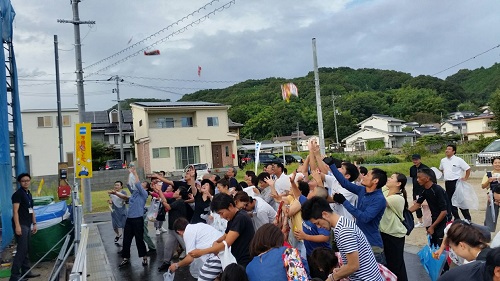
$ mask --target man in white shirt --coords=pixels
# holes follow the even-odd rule
[[[291,188],[291,185],[289,176],[284,173],[284,165],[281,163],[278,163],[274,164],[274,171],[277,178],[275,182],[275,187],[277,194],[281,196],[288,195],[289,192]]]
[[[184,239],[186,247],[186,254],[195,249],[203,249],[210,248],[215,241],[222,236],[222,233],[217,230],[213,227],[204,223],[191,224],[184,218],[178,218],[173,225],[173,230]],[[190,266],[190,273],[194,278],[198,278],[200,269],[211,254],[207,254],[195,259],[189,255],[177,263],[170,265],[169,270],[174,273],[179,267]]]
[[[451,144],[446,147],[445,153],[446,157],[441,160],[439,170],[443,171],[443,175],[445,182],[445,186],[446,192],[451,203],[451,199],[456,189],[456,185],[458,180],[464,181],[468,180],[471,171],[469,166],[462,158],[455,156],[456,152],[456,145]],[[468,209],[460,209],[464,218],[470,221],[471,220],[471,216]],[[454,219],[460,219],[457,207],[451,206]],[[464,171],[466,175],[462,177]]]
[[[321,174],[322,177],[328,190],[328,201],[330,202],[330,206],[334,212],[341,216],[343,216],[352,221],[356,221],[355,220],[352,214],[348,212],[342,204],[333,203],[333,195],[337,193],[343,194],[347,201],[349,201],[353,206],[357,206],[357,202],[358,196],[355,194],[342,187],[333,175],[329,175]],[[351,182],[354,182],[359,176],[359,171],[355,165],[351,163],[343,162],[338,170],[343,174],[345,178]],[[329,167],[332,169],[336,168],[336,166],[332,165]]]

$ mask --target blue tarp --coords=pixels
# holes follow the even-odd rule
[[[41,206],[36,206],[34,207],[34,211],[36,216],[36,220],[37,222],[41,222],[56,218],[61,218],[65,214],[68,209],[68,207],[65,201],[60,201],[60,202],[52,204]]]
[[[0,251],[6,248],[10,243],[13,238],[13,231],[11,223],[12,211],[11,197],[12,193],[12,165],[10,155],[9,128],[8,115],[8,107],[6,71],[5,67],[0,66],[0,200],[2,228],[2,242],[0,246]],[[12,25],[15,13],[10,0],[0,0],[0,13],[1,25],[0,25],[3,44],[7,43],[11,43],[13,35]],[[15,119],[14,129],[21,133],[22,128],[19,127],[21,123],[20,114],[20,109],[17,82],[17,74],[14,66],[11,73],[14,83],[10,86],[13,88],[12,97],[12,111]],[[15,149],[23,154],[22,139],[22,132],[21,135],[21,145],[19,150],[19,143],[15,143]],[[6,62],[4,51],[0,51],[0,61]],[[19,164],[24,170],[24,154],[23,159]]]

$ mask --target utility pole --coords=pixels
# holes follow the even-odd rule
[[[76,63],[77,91],[78,102],[79,120],[80,124],[84,122],[85,104],[84,92],[83,79],[83,75],[82,58],[81,49],[80,28],[80,24],[95,24],[95,21],[80,21],[79,16],[78,4],[80,0],[71,0],[73,15],[73,20],[57,20],[57,22],[62,23],[70,23],[74,25],[75,56]]]
[[[58,46],[58,36],[54,34],[54,46],[55,60],[56,88],[57,104],[57,108],[58,116],[57,116],[59,147],[59,162],[64,162],[63,147],[62,124],[61,102],[60,87],[59,65]]]
[[[117,94],[117,101],[118,105],[117,106],[118,110],[119,134],[120,156],[120,160],[121,159],[123,163],[125,163],[124,154],[123,139],[122,124],[121,103],[119,91],[119,82],[123,82],[125,80],[121,79],[120,79],[118,75],[117,75],[108,79],[108,81],[115,80],[116,82],[116,88],[112,90],[112,92]]]
[[[321,98],[320,94],[319,75],[317,58],[316,45],[316,38],[312,38],[313,55],[314,73],[315,81],[316,99],[317,115],[318,123],[319,141],[320,151],[321,155],[325,155],[325,143],[324,139],[323,120],[322,115]]]
[[[337,122],[336,118],[337,112],[335,105],[335,101],[336,97],[332,90],[332,100],[333,106],[334,118],[334,122],[336,138],[336,145],[338,148],[339,144],[338,131],[337,126]]]
[[[70,23],[74,25],[74,35],[76,70],[76,76],[79,119],[79,123],[85,122],[84,118],[85,112],[85,101],[84,94],[83,75],[82,58],[81,47],[80,28],[80,24],[95,24],[95,21],[80,21],[79,15],[78,4],[82,0],[71,0],[73,15],[73,20],[64,20],[58,19],[57,23]],[[84,207],[86,212],[92,212],[91,188],[90,181],[87,177],[82,180],[82,187],[84,195]],[[73,206],[75,203],[75,199],[77,199],[78,186],[75,183],[75,187],[73,191]],[[75,241],[80,241],[80,231],[75,229]],[[78,244],[74,246],[77,248]]]

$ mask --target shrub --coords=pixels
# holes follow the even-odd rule
[[[400,162],[399,158],[392,156],[373,156],[369,157],[366,157],[364,160],[364,164],[375,164],[394,163],[398,163]]]

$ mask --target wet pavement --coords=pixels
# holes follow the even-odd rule
[[[131,252],[130,265],[120,268],[118,266],[122,260],[121,255],[117,252],[121,250],[122,239],[119,240],[119,246],[114,243],[115,234],[110,223],[111,217],[109,213],[99,213],[84,216],[87,223],[96,223],[101,237],[114,280],[163,280],[163,275],[165,271],[159,272],[157,268],[161,265],[163,254],[163,237],[167,234],[155,235],[154,230],[153,223],[148,223],[149,234],[156,246],[156,253],[151,255],[150,254],[148,266],[142,266],[142,258],[139,258],[136,245],[135,240],[132,241]],[[189,267],[177,269],[174,281],[179,281],[184,280],[191,281],[196,279],[192,278],[189,272]],[[178,261],[173,259],[173,262]]]
[[[121,249],[122,240],[119,241],[120,246],[115,245],[114,240],[115,235],[110,222],[111,218],[110,213],[98,213],[84,216],[87,224],[95,223],[102,240],[102,242],[109,266],[111,272],[113,276],[112,280],[135,280],[163,280],[163,272],[158,272],[157,268],[161,265],[163,254],[163,247],[157,245],[163,245],[163,237],[166,233],[156,236],[154,232],[153,222],[148,224],[150,237],[157,246],[156,254],[151,255],[148,266],[142,266],[142,259],[138,257],[137,249],[134,240],[132,243],[130,265],[120,269],[118,266],[122,259],[118,253]],[[430,279],[422,266],[418,257],[416,254],[419,248],[408,244],[405,248],[404,258],[407,270],[408,280],[428,281]],[[176,271],[175,277],[175,281],[185,280],[190,281],[196,280],[190,274],[187,266]]]

